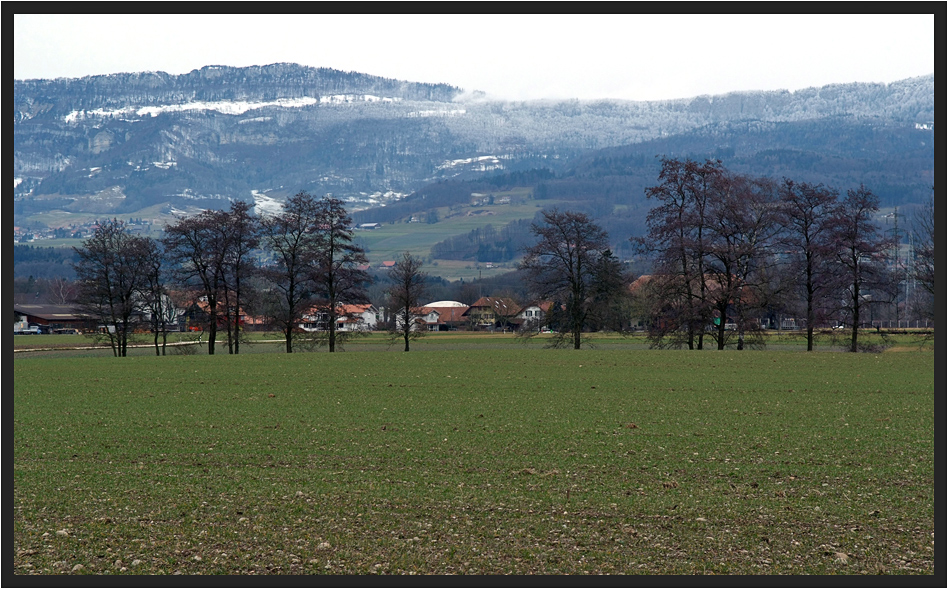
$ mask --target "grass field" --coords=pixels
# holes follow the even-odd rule
[[[522,191],[496,193],[496,197],[505,196],[512,198],[512,204],[485,206],[464,206],[452,211],[447,207],[436,209],[440,220],[436,223],[404,223],[384,224],[380,229],[356,232],[357,242],[369,250],[368,256],[373,266],[387,260],[398,260],[405,250],[425,260],[429,257],[432,245],[453,236],[466,234],[474,229],[483,227],[489,224],[498,230],[512,221],[523,219],[532,219],[541,209],[559,205],[559,201],[551,200],[535,201],[526,199],[527,195]],[[426,272],[452,281],[462,278],[469,280],[480,277],[488,277],[510,271],[515,264],[509,263],[505,266],[496,265],[493,269],[471,261],[435,260],[434,264],[425,267]]]
[[[450,237],[465,234],[489,224],[498,230],[513,221],[521,219],[531,219],[542,209],[563,204],[558,200],[533,201],[529,188],[519,188],[506,191],[493,192],[496,198],[509,197],[510,204],[483,206],[464,205],[431,209],[437,212],[439,219],[438,223],[385,223],[380,229],[369,231],[357,231],[355,235],[357,244],[368,249],[368,257],[372,266],[378,266],[381,262],[398,260],[406,250],[425,260],[430,256],[431,246]],[[508,272],[515,266],[514,262],[494,265],[490,268],[472,261],[435,260],[433,265],[426,265],[425,271],[434,276],[440,276],[448,280],[485,278]],[[60,210],[33,216],[38,221],[53,227],[95,219],[95,215],[78,215]],[[130,213],[128,217],[142,217],[163,223],[175,220],[160,212],[162,205]],[[82,247],[83,239],[51,239],[36,242],[31,245],[46,247]],[[157,230],[145,236],[157,238],[160,234]]]
[[[412,344],[413,349],[421,351],[460,349],[542,349],[548,345],[552,336],[544,335],[525,340],[512,333],[460,332],[432,333]],[[14,349],[18,358],[32,357],[58,358],[84,356],[111,357],[112,353],[107,342],[83,335],[14,335]],[[932,331],[910,330],[878,333],[873,330],[864,330],[860,335],[860,343],[892,352],[932,351],[934,344]],[[602,350],[649,350],[649,343],[643,331],[624,335],[597,333],[584,335],[583,345]],[[276,332],[248,331],[243,334],[241,353],[246,354],[285,352],[282,335]],[[375,332],[354,338],[343,346],[346,351],[398,351],[402,349],[401,339],[392,340],[385,332]],[[805,334],[800,331],[770,331],[765,334],[765,349],[777,351],[806,350]],[[169,333],[167,354],[206,354],[206,334],[201,334],[202,341],[198,342],[198,333]],[[816,336],[816,349],[820,351],[846,351],[849,346],[848,333],[828,330]],[[149,334],[135,334],[130,342],[129,356],[154,356],[153,336]],[[226,354],[226,334],[218,333],[218,354]],[[311,347],[307,351],[297,339],[301,351],[326,352],[325,348]],[[707,351],[713,351],[714,344],[709,342]]]
[[[702,353],[606,349],[568,351],[486,346],[432,337],[418,352],[105,358],[17,358],[14,367],[14,573],[112,573],[911,573],[934,574],[934,352],[917,350],[876,354],[783,351]]]

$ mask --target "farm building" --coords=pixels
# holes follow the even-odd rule
[[[23,318],[22,320],[31,325],[43,326],[44,331],[54,332],[60,330],[67,330],[80,329],[85,326],[86,321],[72,305],[30,304],[15,305],[14,313]]]

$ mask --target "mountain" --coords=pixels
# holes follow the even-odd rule
[[[655,154],[721,157],[730,168],[762,174],[835,182],[843,187],[863,180],[890,202],[920,202],[918,194],[933,183],[934,141],[934,75],[885,84],[841,84],[790,92],[747,92],[664,101],[562,101],[496,102],[449,85],[412,83],[357,73],[285,64],[241,68],[210,66],[181,75],[151,72],[50,80],[14,80],[15,223],[53,224],[105,215],[140,216],[161,222],[178,213],[226,206],[231,199],[254,200],[262,207],[301,190],[345,198],[354,210],[422,199],[405,197],[460,185],[454,200],[470,202],[469,182],[488,182],[502,174],[508,184],[518,181],[548,197],[573,195],[590,206],[622,205],[627,212],[642,202],[642,186],[655,180]]]

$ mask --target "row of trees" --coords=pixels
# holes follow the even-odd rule
[[[519,272],[533,299],[547,304],[544,324],[555,331],[554,345],[579,348],[586,330],[628,330],[636,313],[645,315],[653,345],[702,349],[708,337],[721,349],[736,336],[738,350],[757,341],[762,320],[783,314],[804,319],[810,351],[817,325],[845,325],[851,329],[850,349],[858,350],[858,331],[868,305],[894,297],[890,255],[898,246],[875,222],[879,199],[864,186],[843,195],[829,186],[736,175],[717,161],[663,159],[658,181],[646,194],[657,203],[647,215],[647,236],[630,240],[655,263],[651,276],[636,281],[637,292],[630,292],[631,278],[612,250],[607,232],[581,212],[545,210],[529,228],[536,242],[525,249]],[[206,211],[168,226],[160,243],[130,234],[118,220],[103,224],[76,254],[82,305],[86,313],[107,325],[116,355],[125,355],[129,333],[142,312],[151,317],[157,354],[159,339],[175,317],[167,283],[194,294],[206,314],[209,353],[214,354],[218,326],[224,326],[229,353],[240,353],[240,318],[248,308],[282,330],[287,353],[293,352],[303,315],[316,308],[325,328],[319,336],[332,352],[348,334],[337,332],[338,311],[346,305],[369,303],[365,252],[353,242],[352,220],[341,201],[300,193],[287,200],[280,214],[257,219],[246,203],[236,202],[226,211]],[[391,273],[386,294],[396,317],[393,329],[409,349],[410,340],[420,335],[416,316],[428,283],[420,261],[406,253]],[[927,214],[919,219],[912,275],[926,293],[927,314],[934,318],[934,199]]]
[[[863,185],[841,196],[836,189],[824,185],[750,177],[729,171],[718,161],[663,159],[658,184],[647,189],[648,197],[657,201],[647,216],[647,236],[633,240],[641,251],[654,257],[655,271],[649,286],[654,306],[649,330],[656,344],[702,349],[706,335],[712,337],[722,349],[732,329],[736,331],[738,350],[759,330],[761,318],[781,310],[805,319],[808,351],[813,349],[814,328],[830,323],[850,328],[850,350],[858,350],[858,328],[864,323],[866,307],[876,302],[894,300],[898,283],[891,271],[898,266],[898,243],[874,221],[879,209],[879,198]],[[930,229],[916,250],[918,269],[933,266],[933,235]],[[918,271],[916,278],[933,296],[933,272]]]
[[[647,216],[647,235],[631,239],[637,250],[653,259],[653,273],[635,282],[636,292],[630,293],[628,277],[610,249],[607,233],[583,213],[548,211],[530,228],[538,242],[527,249],[520,267],[534,297],[552,302],[544,324],[559,331],[553,345],[571,344],[579,349],[583,332],[597,328],[622,329],[631,312],[644,314],[653,346],[702,349],[708,337],[722,350],[735,334],[737,350],[758,341],[763,321],[788,315],[805,323],[808,351],[813,349],[816,326],[827,325],[849,328],[849,350],[859,350],[858,335],[869,305],[897,301],[900,281],[911,275],[925,295],[916,299],[922,314],[934,318],[934,197],[925,214],[916,220],[914,262],[903,265],[897,235],[886,234],[876,222],[880,199],[863,185],[842,195],[832,187],[785,179],[781,182],[733,173],[716,160],[699,161],[664,158],[657,184],[645,190],[656,203]]]
[[[80,311],[102,325],[117,357],[126,355],[129,335],[139,327],[143,317],[150,317],[156,353],[164,353],[164,345],[159,346],[159,333],[165,336],[177,318],[171,291],[187,293],[189,305],[200,309],[208,336],[208,354],[215,354],[219,326],[226,331],[227,353],[239,354],[241,339],[241,318],[251,310],[279,327],[284,336],[286,353],[292,353],[304,315],[314,310],[327,327],[320,335],[332,353],[347,334],[336,330],[342,306],[368,303],[367,288],[372,279],[363,266],[368,263],[364,251],[353,243],[352,222],[341,200],[330,198],[317,199],[303,192],[289,198],[280,214],[261,218],[254,216],[247,202],[234,202],[229,210],[207,210],[169,225],[160,241],[133,235],[121,221],[103,222],[77,252],[76,270],[80,289],[78,297]],[[393,278],[407,273],[406,283],[395,280],[389,290],[393,302],[411,308],[417,307],[421,293],[416,284],[425,282],[419,261],[407,254],[396,268]]]
[[[161,288],[153,289],[153,285],[160,284],[162,280],[160,256],[157,245],[153,240],[131,234],[120,221],[110,221],[100,225],[91,237],[84,242],[83,247],[75,249],[79,260],[75,264],[78,286],[77,300],[80,313],[95,319],[103,324],[114,354],[118,356],[126,356],[129,337],[136,326],[141,314],[163,298]],[[155,317],[159,320],[165,315],[159,312]],[[160,329],[155,331],[157,351],[157,339]]]
[[[353,243],[352,223],[342,201],[332,198],[317,200],[305,193],[299,193],[287,201],[281,214],[265,218],[261,225],[266,247],[273,253],[273,263],[267,266],[264,273],[274,295],[270,300],[267,315],[273,318],[284,334],[287,354],[293,352],[293,340],[303,314],[316,305],[326,319],[327,334],[326,341],[330,352],[334,352],[338,341],[345,336],[337,332],[338,309],[342,305],[368,303],[366,289],[371,277],[358,266],[368,264],[363,250]]]

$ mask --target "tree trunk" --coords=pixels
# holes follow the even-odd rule
[[[850,352],[858,352],[858,340],[859,314],[859,309],[858,305],[854,307],[853,316],[853,323],[851,337],[851,345]]]
[[[717,328],[717,350],[724,350],[726,341],[727,306],[726,301],[723,303],[719,303],[717,307],[719,315],[719,322]]]
[[[240,286],[239,273],[238,276],[235,280],[235,300],[234,323],[234,354],[239,354],[240,330]]]
[[[807,256],[806,268],[807,322],[807,351],[813,351],[813,326],[815,319],[814,303],[813,268],[813,263],[808,253]]]
[[[858,331],[860,320],[860,291],[858,281],[854,285],[853,294],[853,307],[852,322],[853,320],[851,339],[851,352],[858,352],[858,347],[857,339],[858,337]]]
[[[217,330],[217,326],[216,315],[212,315],[212,317],[209,325],[208,354],[210,355],[214,355],[215,351],[216,336]]]
[[[228,354],[234,354],[234,345],[233,328],[230,309],[229,303],[226,308],[225,314],[226,330],[228,349]]]

